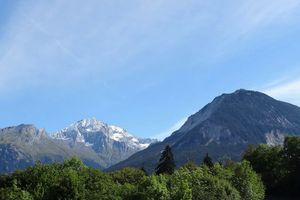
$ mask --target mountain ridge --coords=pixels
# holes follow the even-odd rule
[[[56,133],[60,133],[62,137],[65,132],[68,138],[58,137],[58,135],[52,134],[48,134],[45,129],[36,128],[33,124],[21,124],[17,126],[12,126],[0,129],[0,173],[10,172],[18,169],[22,169],[31,166],[37,161],[44,163],[60,162],[68,158],[75,156],[83,160],[86,165],[93,167],[103,169],[124,159],[136,152],[147,147],[152,142],[156,142],[156,140],[146,139],[138,139],[126,131],[126,130],[116,126],[110,126],[93,118],[91,119],[86,119],[73,123],[74,127],[70,128],[70,126]],[[81,134],[88,132],[93,136],[89,141],[91,143],[85,143],[85,137]],[[81,124],[80,131],[76,132],[77,125]],[[111,134],[112,138],[108,138],[106,134]],[[103,128],[103,130],[96,126],[97,124]],[[103,148],[99,147],[100,142]],[[139,143],[140,141],[144,143]]]
[[[152,145],[148,148],[133,155],[129,158],[109,168],[108,170],[114,170],[129,166],[136,167],[143,167],[150,171],[154,169],[159,157],[160,152],[167,144],[171,146],[173,150],[176,163],[179,167],[191,159],[199,163],[207,152],[216,160],[232,159],[237,160],[241,158],[242,153],[249,144],[256,144],[265,143],[271,145],[276,145],[282,143],[286,135],[300,135],[300,108],[292,104],[280,101],[260,92],[241,89],[231,93],[225,93],[213,99],[214,100],[202,108],[202,109],[190,116],[180,129],[174,132],[168,137],[161,142]]]
[[[249,144],[256,144],[265,143],[269,145],[276,145],[281,143],[286,135],[300,135],[300,107],[280,101],[260,92],[241,89],[231,93],[225,93],[215,98],[200,110],[189,117],[182,127],[160,142],[152,139],[143,139],[135,137],[122,128],[104,123],[94,118],[80,120],[63,129],[49,135],[46,130],[37,128],[33,125],[22,124],[18,126],[13,126],[0,129],[0,167],[0,172],[8,172],[34,164],[38,160],[47,163],[61,161],[72,156],[76,156],[83,160],[87,165],[98,168],[112,170],[127,167],[143,167],[148,171],[152,171],[156,165],[162,149],[168,144],[173,148],[176,164],[180,166],[190,160],[200,163],[207,152],[215,160],[221,160],[230,159],[237,160],[241,158],[242,153]]]

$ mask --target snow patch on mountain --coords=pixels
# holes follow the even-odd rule
[[[94,118],[84,119],[72,124],[66,128],[65,128],[60,131],[52,134],[53,139],[69,140],[75,143],[82,143],[86,146],[92,146],[98,143],[100,138],[103,139],[102,137],[92,137],[96,135],[100,135],[106,138],[108,143],[111,142],[117,142],[126,144],[130,148],[140,150],[147,148],[154,140],[139,139],[129,133],[124,129],[113,125],[109,125]],[[95,140],[91,140],[91,138],[97,139]],[[147,141],[147,143],[144,142]]]

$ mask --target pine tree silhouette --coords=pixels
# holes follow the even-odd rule
[[[174,171],[175,167],[175,163],[172,151],[171,152],[171,147],[168,145],[167,145],[161,155],[158,166],[156,167],[155,172],[157,175],[160,174],[172,174]]]
[[[208,153],[207,153],[203,160],[203,164],[209,167],[209,168],[213,167],[214,163],[213,165],[212,159],[209,157]]]

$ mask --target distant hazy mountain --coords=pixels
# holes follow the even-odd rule
[[[53,138],[57,140],[66,141],[71,149],[79,145],[89,147],[106,161],[105,167],[109,166],[127,158],[138,151],[142,150],[148,147],[151,143],[156,142],[156,140],[148,139],[139,139],[130,134],[125,130],[121,128],[114,126],[108,125],[104,123],[93,118],[94,119],[87,119],[79,121],[60,131],[52,135]]]
[[[152,145],[148,148],[135,154],[128,159],[117,164],[108,170],[113,170],[128,166],[140,167],[144,167],[150,171],[153,170],[158,161],[161,151],[167,144],[171,145],[173,151],[177,166],[179,166],[190,160],[200,163],[207,152],[216,160],[227,159],[240,159],[245,148],[250,144],[256,144],[265,143],[271,145],[281,144],[286,135],[300,135],[300,108],[294,105],[276,100],[262,93],[253,91],[239,90],[230,94],[224,94],[216,98],[194,115],[190,116],[184,125],[177,131],[163,141]]]
[[[110,126],[95,119],[88,119],[86,120],[82,120],[61,131],[50,136],[46,133],[44,129],[38,129],[32,125],[22,125],[0,129],[0,173],[13,171],[17,169],[21,169],[33,165],[36,161],[40,161],[44,163],[50,163],[56,161],[62,161],[73,156],[76,156],[80,158],[89,166],[100,168],[106,168],[122,160],[127,158],[134,153],[147,147],[151,143],[157,141],[149,139],[138,139],[128,133],[123,129],[114,126]]]

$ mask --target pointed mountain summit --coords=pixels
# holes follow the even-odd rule
[[[152,143],[158,141],[149,139],[140,139],[135,137],[129,133],[125,129],[115,126],[109,125],[100,121],[95,118],[86,119],[76,122],[56,133],[52,134],[52,136],[56,141],[60,141],[67,142],[71,148],[89,147],[106,161],[105,168],[127,158],[133,154],[148,147]]]
[[[127,144],[129,148],[140,150],[145,148],[149,146],[155,140],[139,139],[135,137],[122,128],[104,123],[100,121],[95,118],[90,118],[92,119],[87,119],[81,120],[58,132],[52,135],[53,138],[58,139],[69,140],[74,143],[82,143],[88,146],[97,146],[97,143],[101,141],[101,136],[105,137],[109,140],[116,142],[123,142]]]
[[[236,160],[242,158],[242,153],[249,144],[256,144],[265,143],[271,145],[281,144],[286,135],[300,135],[300,108],[291,104],[276,100],[269,96],[260,92],[245,90],[241,89],[229,94],[223,94],[217,97],[198,112],[188,118],[182,127],[163,141],[155,144],[146,149],[135,154],[128,159],[110,168],[112,170],[122,168],[127,166],[140,167],[144,167],[151,172],[157,164],[160,152],[167,145],[171,145],[177,166],[181,166],[189,160],[193,160],[200,163],[207,152],[215,160],[232,159]]]

